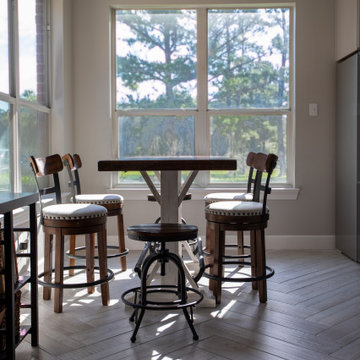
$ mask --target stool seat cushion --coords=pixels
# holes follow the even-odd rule
[[[120,195],[114,194],[80,194],[75,196],[76,202],[77,203],[100,204],[119,204],[123,203],[124,198]]]
[[[170,223],[154,223],[152,224],[144,224],[134,225],[127,228],[128,235],[130,239],[142,241],[152,241],[165,242],[182,241],[191,239],[195,239],[197,237],[198,229],[195,225],[182,224]]]
[[[205,196],[204,200],[208,203],[219,201],[252,201],[253,197],[253,193],[239,192],[233,192],[229,193],[222,192],[218,193],[211,193]]]
[[[102,217],[107,215],[107,211],[105,207],[99,205],[91,204],[59,204],[55,205],[51,205],[44,208],[42,212],[44,219],[53,220],[78,220],[95,218]]]
[[[262,215],[263,208],[263,204],[259,202],[245,201],[221,201],[219,202],[215,202],[210,204],[205,208],[205,212],[208,214],[226,216],[257,216]],[[266,207],[266,214],[270,213],[268,207]]]

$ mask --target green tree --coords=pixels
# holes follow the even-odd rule
[[[196,37],[194,23],[194,16],[191,12],[178,10],[166,12],[162,11],[154,11],[118,12],[118,21],[128,27],[129,34],[122,36],[122,40],[129,46],[133,46],[131,51],[127,55],[117,57],[117,76],[121,78],[125,86],[132,90],[137,90],[140,84],[147,81],[157,81],[165,88],[165,92],[154,101],[145,96],[135,99],[132,95],[128,95],[128,104],[118,104],[122,107],[159,108],[175,108],[194,107],[194,101],[184,86],[190,81],[196,79]],[[146,53],[154,49],[158,55],[155,60],[146,59]]]

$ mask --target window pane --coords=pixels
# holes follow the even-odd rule
[[[0,191],[11,191],[11,173],[10,140],[11,136],[10,117],[10,106],[7,102],[0,101]]]
[[[289,108],[289,19],[290,13],[289,9],[278,9],[212,10],[208,11],[208,96],[210,108]]]
[[[194,136],[195,126],[193,117],[167,116],[135,116],[133,117],[119,117],[118,121],[119,135],[119,154],[123,157],[146,156],[179,156],[194,155],[194,148],[195,140]],[[129,172],[120,174],[120,180],[133,181],[142,181],[141,175],[138,172],[134,173]]]
[[[44,105],[47,105],[47,88],[46,84],[47,80],[46,32],[45,5],[45,1],[27,0],[19,0],[19,67],[20,97],[30,101],[37,102]]]
[[[196,79],[197,75],[196,68],[196,11],[184,10],[158,10],[154,11],[136,10],[129,11],[116,11],[116,94],[117,108],[123,109],[128,108],[138,109],[159,108],[196,108]]]
[[[0,0],[0,92],[9,93],[9,45],[8,38],[9,40],[8,33],[8,11],[7,0]]]
[[[256,152],[273,153],[279,157],[278,163],[272,177],[272,182],[286,182],[287,178],[287,117],[279,115],[275,116],[249,115],[245,116],[215,116],[211,117],[211,154],[215,155],[232,157],[238,160],[236,171],[211,171],[211,183],[226,183],[247,182],[247,172],[246,157],[250,151]]]
[[[49,126],[48,115],[25,107],[20,107],[19,122],[20,164],[22,191],[35,191],[35,183],[32,171],[30,167],[28,158],[30,155],[37,156],[45,156],[49,154]]]

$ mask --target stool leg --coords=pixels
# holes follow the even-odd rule
[[[44,282],[51,283],[52,279],[52,255],[53,239],[53,235],[46,232],[45,231],[44,256]],[[44,287],[43,290],[43,299],[46,300],[50,300],[51,298],[51,287]]]
[[[62,233],[61,229],[57,229],[55,234],[56,238],[55,259],[55,283],[63,285],[63,279],[64,257],[64,236]],[[55,288],[54,293],[54,312],[61,313],[63,308],[63,288]]]
[[[93,233],[91,234],[86,234],[85,236],[86,248],[86,266],[87,278],[87,282],[93,282],[94,280],[94,261],[95,243],[94,245],[95,238],[95,234]],[[90,294],[94,293],[95,289],[95,287],[93,286],[89,286],[88,289],[88,294]]]
[[[119,250],[120,252],[124,252],[125,250],[125,241],[124,228],[123,215],[122,213],[117,216],[118,236]],[[122,270],[122,271],[126,271],[127,267],[126,258],[126,256],[121,256],[120,258],[120,262]]]
[[[74,255],[75,255],[76,241],[76,235],[70,235],[69,250],[69,254]],[[75,259],[71,258],[69,260],[69,266],[75,266]],[[69,270],[69,276],[73,276],[74,274],[74,269],[70,269],[72,270]]]
[[[238,255],[244,255],[244,235],[243,231],[237,231],[237,243]]]
[[[213,272],[214,276],[223,277],[223,265],[224,249],[225,231],[221,230],[219,225],[215,223],[214,238],[214,253]],[[222,281],[217,279],[214,283],[213,293],[216,300],[216,304],[221,304],[221,293]]]
[[[104,224],[103,229],[103,230],[99,232],[97,236],[98,246],[98,257],[99,261],[100,275],[101,279],[106,278],[107,274],[107,251],[106,228]],[[109,293],[109,286],[108,282],[106,282],[101,284],[102,305],[106,306],[108,305],[110,296]]]
[[[213,265],[214,261],[214,232],[213,225],[209,222],[207,220],[206,229],[206,252],[210,255],[205,257],[205,265]],[[209,279],[209,290],[213,291],[214,287],[214,280]],[[213,274],[214,269],[213,266],[211,266],[210,269],[210,274]]]
[[[257,276],[264,276],[266,273],[266,268],[265,245],[265,233],[264,229],[260,229],[262,230],[256,230],[256,243],[257,256],[256,254],[257,260]],[[258,281],[259,294],[259,299],[261,303],[265,303],[267,300],[267,286],[266,279],[263,279]]]
[[[193,335],[193,339],[196,340],[200,339],[199,338],[193,325],[193,323],[190,317],[186,308],[183,308],[183,312],[186,319],[188,323]]]
[[[256,230],[251,230],[250,233],[250,240],[251,260],[251,276],[254,277],[258,276],[257,269],[257,260],[258,262],[257,254],[258,250],[257,249],[257,243]],[[252,281],[252,289],[254,290],[258,290],[258,282],[256,281]]]
[[[139,316],[136,322],[136,325],[131,338],[131,342],[134,343],[136,340],[136,336],[140,326],[142,320],[146,309],[142,308]]]
[[[181,296],[181,303],[186,303],[187,299],[186,283],[185,274],[180,258],[175,254],[170,252],[167,256],[169,260],[170,260],[175,264],[178,269],[178,288],[179,296]],[[193,322],[189,315],[189,314],[186,308],[183,308],[183,312],[185,317],[192,332],[194,341],[195,340],[199,340],[197,339],[199,338],[193,325]]]

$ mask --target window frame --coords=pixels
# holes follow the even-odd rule
[[[8,6],[8,43],[9,73],[9,95],[0,91],[0,101],[7,102],[10,106],[10,132],[11,136],[10,141],[10,183],[11,191],[16,192],[21,192],[22,190],[20,163],[20,124],[19,115],[22,107],[48,115],[49,119],[48,134],[50,140],[51,128],[51,123],[50,119],[51,111],[50,107],[51,77],[51,60],[50,62],[51,46],[50,22],[51,16],[51,0],[43,0],[45,8],[46,36],[45,44],[46,48],[44,55],[45,55],[46,68],[45,72],[46,78],[46,105],[29,101],[20,97],[20,76],[19,59],[20,55],[19,46],[19,23],[18,0],[7,0]]]
[[[171,6],[165,5],[144,6],[124,5],[111,8],[111,102],[112,124],[112,152],[113,158],[118,158],[118,116],[163,115],[169,115],[194,116],[195,126],[195,155],[210,155],[210,116],[231,115],[287,115],[286,149],[287,165],[287,183],[274,183],[272,187],[283,188],[294,188],[295,184],[295,78],[295,4],[275,4],[277,5],[258,3],[260,4],[218,5]],[[212,9],[223,9],[261,9],[284,8],[289,9],[289,104],[287,108],[281,109],[214,109],[208,108],[208,51],[207,46],[208,38],[207,10]],[[197,61],[197,109],[171,110],[152,110],[146,109],[126,110],[116,109],[116,10],[131,10],[158,10],[189,9],[197,11],[197,58],[206,60]],[[242,183],[211,183],[209,171],[200,171],[191,187],[206,189],[229,189],[245,185]],[[118,175],[115,171],[111,177],[110,188],[146,188],[146,184],[126,184],[118,182]]]

